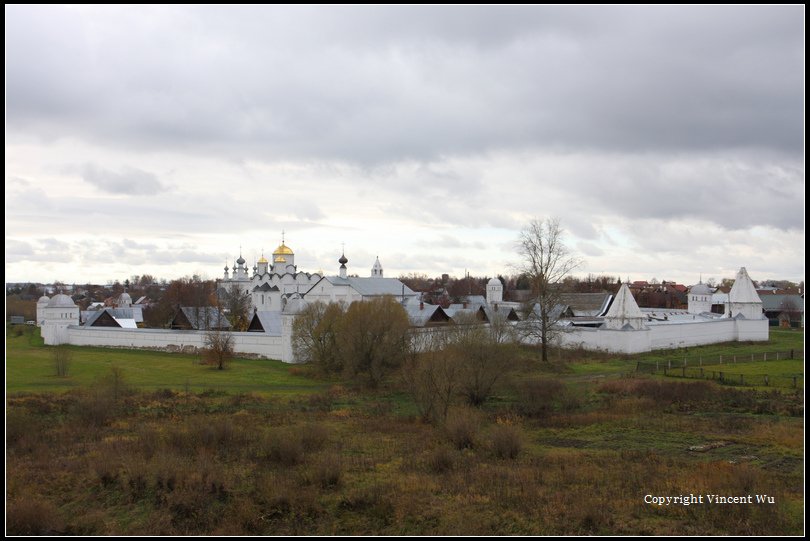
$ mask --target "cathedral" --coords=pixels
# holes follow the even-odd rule
[[[282,235],[282,241],[272,254],[272,263],[262,256],[254,265],[251,272],[240,252],[240,254],[231,270],[225,265],[223,278],[217,282],[218,293],[224,293],[236,286],[243,294],[251,296],[252,308],[258,311],[281,312],[291,296],[303,294],[322,278],[321,274],[298,271],[295,261],[294,251],[286,245]]]
[[[337,276],[324,276],[320,273],[310,273],[297,270],[294,251],[285,243],[283,235],[282,242],[272,254],[272,263],[262,256],[250,270],[241,254],[231,269],[225,266],[223,278],[217,282],[218,295],[223,295],[235,287],[244,295],[249,295],[251,299],[251,313],[284,312],[288,302],[293,298],[304,299],[308,302],[350,302],[366,300],[379,296],[390,295],[404,300],[416,297],[416,293],[395,278],[385,278],[379,258],[373,264],[370,277],[348,276],[347,266],[348,260],[343,253],[337,261],[340,265]]]

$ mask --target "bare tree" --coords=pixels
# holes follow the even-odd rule
[[[410,392],[423,418],[432,421],[442,422],[446,419],[449,409],[459,392],[461,383],[460,374],[461,366],[456,353],[447,349],[429,351],[416,355],[409,355],[404,366],[403,375],[406,386]]]
[[[72,359],[72,352],[66,344],[62,344],[53,348],[53,357],[56,375],[60,377],[64,377],[68,376],[70,366]]]
[[[780,325],[783,324],[782,321],[786,321],[785,326],[790,327],[792,322],[800,319],[801,312],[798,304],[793,298],[786,296],[781,304]],[[786,319],[782,318],[783,315]]]
[[[572,256],[563,242],[563,231],[558,218],[548,218],[544,220],[534,219],[521,231],[518,247],[522,260],[519,270],[528,277],[532,292],[532,301],[527,311],[527,321],[523,328],[527,336],[539,342],[542,347],[542,359],[545,363],[548,359],[548,347],[558,337],[563,329],[557,324],[561,314],[558,306],[560,302],[560,283],[580,262],[577,257]]]
[[[224,370],[224,369],[233,356],[234,348],[233,341],[233,337],[230,332],[217,329],[207,331],[205,339],[206,350],[204,358],[208,364],[216,365],[219,370]]]
[[[231,285],[231,287],[224,290],[219,297],[220,307],[225,309],[229,321],[233,331],[240,332],[246,331],[249,325],[249,312],[251,305],[251,300],[250,295],[245,293],[236,285]]]

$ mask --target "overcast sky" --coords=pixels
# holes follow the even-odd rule
[[[350,272],[366,276],[378,254],[388,277],[406,273],[491,275],[514,273],[518,232],[533,217],[559,216],[570,248],[584,260],[579,272],[696,283],[700,277],[732,277],[741,265],[755,278],[804,279],[804,6],[720,7],[51,7],[5,7],[6,84],[6,281],[104,282],[145,273],[169,279],[195,273],[214,278],[241,253],[250,262],[278,246],[283,229],[300,270],[336,273],[343,242]]]

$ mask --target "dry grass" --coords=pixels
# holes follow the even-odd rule
[[[421,422],[415,412],[399,416],[378,393],[367,397],[336,390],[315,407],[305,400],[279,402],[250,395],[190,394],[161,391],[113,397],[103,389],[62,394],[11,396],[7,413],[7,516],[9,533],[63,533],[75,535],[200,535],[204,534],[261,535],[464,535],[728,535],[801,534],[803,527],[802,420],[778,413],[796,397],[739,391],[670,388],[632,379],[579,388],[578,406],[566,405],[562,397],[573,392],[565,385],[544,384],[553,397],[540,416],[514,417],[522,399],[493,408],[452,410],[444,427]],[[644,495],[685,493],[765,493],[776,496],[777,504],[766,506],[659,508],[642,504]],[[703,453],[688,452],[688,446],[722,440],[730,443]],[[109,410],[82,411],[98,402],[109,404]]]

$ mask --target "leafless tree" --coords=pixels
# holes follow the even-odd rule
[[[249,312],[251,305],[251,300],[250,295],[245,293],[236,285],[232,285],[222,292],[219,299],[220,307],[225,309],[229,321],[233,331],[240,332],[246,331],[250,323]]]
[[[560,284],[568,274],[580,264],[579,259],[571,255],[563,240],[563,231],[558,218],[548,218],[544,220],[534,219],[521,232],[518,245],[518,249],[522,259],[520,270],[528,277],[532,292],[532,300],[527,308],[527,318],[523,328],[527,336],[539,342],[542,347],[542,359],[545,363],[548,359],[548,347],[558,337],[562,330],[558,323],[560,315]]]
[[[62,344],[53,348],[53,357],[56,375],[60,377],[64,377],[68,376],[70,366],[72,358],[72,352],[67,344]]]
[[[224,370],[227,364],[233,356],[234,349],[233,340],[233,336],[230,332],[217,329],[213,329],[206,332],[205,341],[206,350],[204,358],[209,364],[216,365],[219,370]]]
[[[446,418],[451,405],[459,394],[461,381],[460,375],[461,367],[457,355],[449,349],[427,351],[416,355],[409,355],[403,370],[404,382],[424,419],[437,422],[443,422]]]

